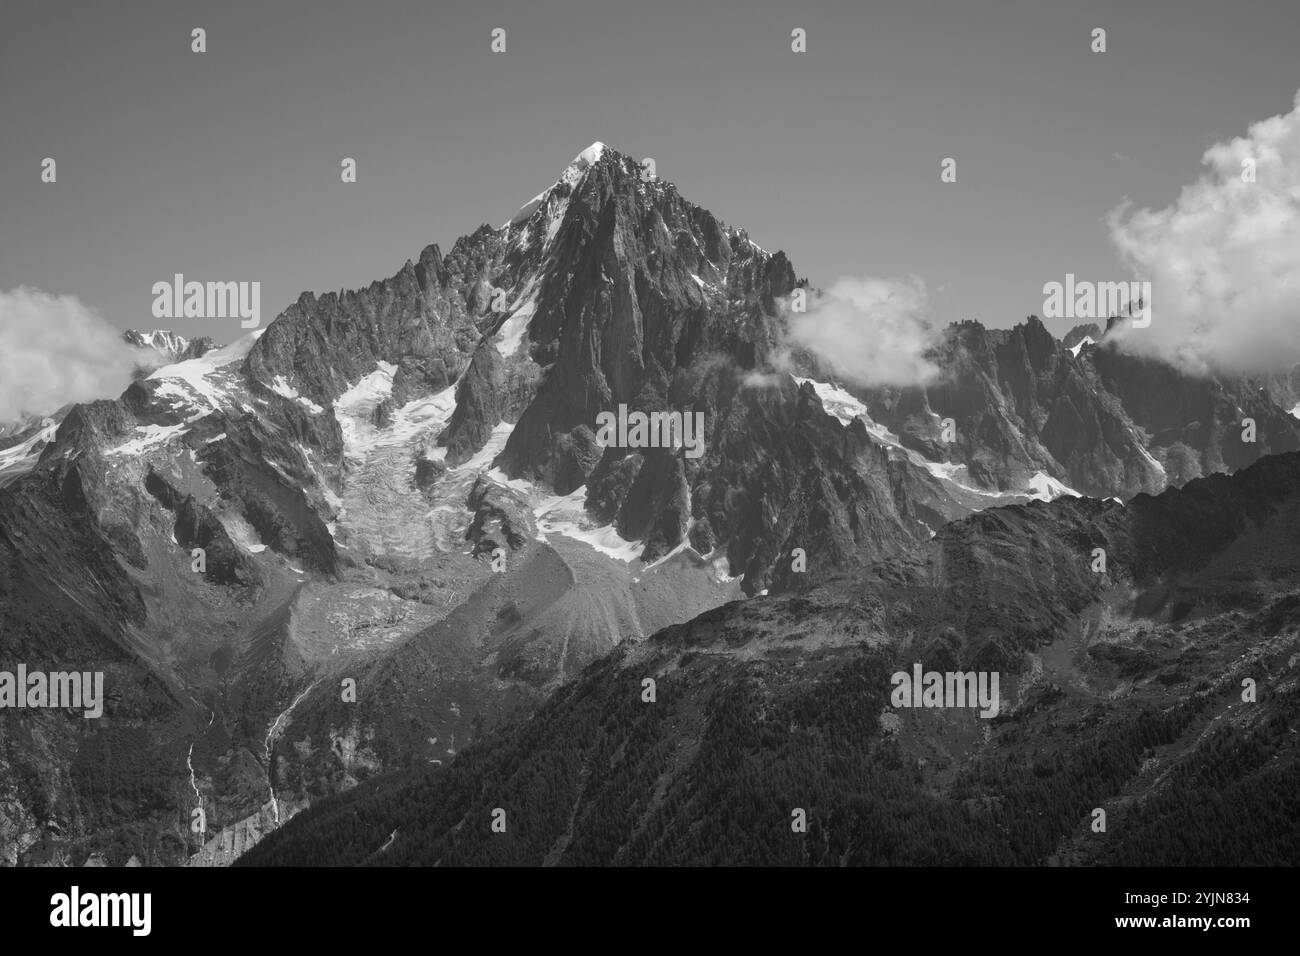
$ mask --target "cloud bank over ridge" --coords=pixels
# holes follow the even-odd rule
[[[1146,329],[1126,328],[1116,332],[1123,349],[1157,355],[1190,371],[1244,373],[1269,371],[1300,362],[1300,92],[1290,112],[1251,124],[1246,135],[1213,145],[1201,158],[1207,170],[1165,209],[1133,209],[1125,202],[1106,217],[1113,245],[1136,279],[1152,281],[1152,323]]]
[[[116,396],[129,384],[139,353],[124,342],[119,331],[73,295],[51,295],[36,289],[21,286],[9,292],[0,291],[0,422],[53,412],[66,403]]]

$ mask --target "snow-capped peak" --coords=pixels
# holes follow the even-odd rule
[[[125,332],[123,337],[128,343],[138,347],[147,347],[169,356],[177,357],[183,353],[190,344],[187,338],[169,330],[159,330],[145,331],[132,329]]]
[[[554,190],[562,184],[574,189],[591,167],[600,161],[608,147],[600,141],[596,141],[579,153],[565,168],[555,183],[523,205],[513,217],[500,228],[522,226],[543,205]]]
[[[571,161],[562,174],[558,182],[563,182],[573,187],[579,182],[590,168],[601,159],[606,149],[606,145],[598,141],[582,151]]]
[[[577,155],[570,166],[581,164],[590,165],[598,162],[603,155],[606,145],[602,142],[596,141]]]

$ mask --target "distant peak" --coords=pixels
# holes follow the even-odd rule
[[[171,349],[182,351],[189,345],[189,339],[170,330],[159,329],[150,331],[130,329],[123,332],[123,338],[127,343],[137,347],[153,348],[161,351]]]
[[[207,337],[191,339],[170,330],[161,329],[148,331],[132,329],[124,332],[122,337],[125,342],[138,349],[155,352],[169,364],[187,359],[200,357],[217,346]]]

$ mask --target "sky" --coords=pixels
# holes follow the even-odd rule
[[[1202,173],[1204,152],[1293,107],[1300,80],[1300,4],[1292,0],[1061,2],[1047,0],[783,2],[724,0],[462,2],[227,0],[68,4],[57,0],[5,0],[0,43],[0,295],[24,287],[75,299],[120,329],[160,327],[229,341],[242,334],[237,318],[157,320],[151,313],[153,284],[182,272],[189,280],[260,280],[263,326],[302,293],[355,288],[392,274],[430,242],[446,248],[482,223],[499,224],[554,179],[576,154],[597,139],[636,158],[653,157],[659,176],[767,249],[782,249],[816,286],[865,275],[923,283],[936,319],[1007,327],[1043,310],[1043,284],[1071,274],[1100,281],[1127,277],[1106,217],[1122,203],[1163,209]],[[357,183],[340,182],[342,158],[357,159]],[[206,29],[207,53],[191,52],[191,28]],[[1090,50],[1094,27],[1107,29],[1107,52]],[[45,156],[57,160],[57,182],[40,181]],[[940,163],[955,158],[957,182],[940,182]],[[790,51],[794,28],[807,30],[807,52]],[[506,29],[506,52],[491,52],[491,30]],[[1061,318],[1048,326],[1060,335],[1075,323]]]

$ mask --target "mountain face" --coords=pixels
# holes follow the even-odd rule
[[[945,375],[926,389],[855,389],[831,380],[814,356],[797,352],[788,372],[784,301],[797,285],[793,268],[612,149],[594,143],[504,225],[481,227],[443,251],[432,244],[390,277],[354,291],[302,296],[266,327],[220,348],[163,333],[127,333],[170,363],[141,376],[117,399],[78,405],[0,449],[0,670],[103,670],[110,699],[98,721],[47,709],[7,713],[0,725],[0,858],[9,863],[112,862],[226,864],[309,804],[396,769],[461,767],[461,751],[566,696],[587,667],[609,670],[658,633],[779,605],[731,603],[779,592],[789,619],[816,605],[790,604],[809,581],[877,581],[884,597],[923,608],[937,593],[920,568],[968,566],[960,586],[993,626],[1005,614],[1029,635],[1060,627],[1095,597],[1096,581],[1050,555],[1041,569],[1009,554],[997,573],[977,571],[988,547],[952,550],[953,528],[998,528],[1039,512],[998,507],[1086,494],[1124,498],[1294,446],[1296,423],[1256,384],[1203,381],[1143,367],[1100,342],[1067,349],[1034,320],[1007,332],[953,325],[933,358]],[[601,417],[677,415],[702,424],[696,451],[602,436]],[[839,625],[857,636],[886,610],[830,592],[798,598],[840,608]],[[974,653],[998,662],[1033,641],[989,634]],[[1240,409],[1258,416],[1259,441],[1238,449],[1229,425]],[[1081,500],[1060,508],[1078,534],[1097,509],[1125,508]]]
[[[778,596],[728,604],[607,655],[533,714],[474,746],[453,764],[367,785],[314,807],[247,854],[251,865],[639,865],[783,865],[1289,864],[1300,854],[1300,751],[1295,734],[1300,715],[1300,549],[1300,454],[1270,456],[1231,477],[1215,476],[1127,504],[1073,498],[989,510],[948,525],[901,560],[876,565],[868,575],[817,580]],[[1000,672],[1000,708],[991,720],[966,707],[903,708],[893,699],[894,671],[909,677],[915,663],[936,671]],[[1095,572],[1095,548],[1106,549],[1108,567]],[[1107,812],[1105,832],[1092,829],[1098,808]]]
[[[301,297],[266,328],[219,349],[185,347],[174,362],[136,381],[119,399],[75,406],[50,435],[12,446],[0,490],[0,556],[10,570],[0,582],[0,666],[101,669],[116,695],[98,723],[35,710],[5,724],[0,842],[8,862],[77,861],[94,852],[111,861],[224,863],[308,802],[391,768],[442,763],[511,714],[530,712],[551,690],[607,651],[773,583],[799,546],[811,567],[853,566],[927,536],[931,524],[965,512],[927,471],[873,443],[863,425],[827,415],[813,387],[788,377],[759,389],[743,381],[780,338],[779,300],[795,282],[786,257],[767,253],[610,149],[582,153],[558,181],[501,228],[482,227],[444,253],[432,245],[390,278],[354,292]],[[604,447],[595,440],[597,415],[623,407],[704,415],[702,458],[663,447]],[[178,351],[182,340],[152,335],[139,342]]]
[[[981,487],[1001,490],[1022,489],[1040,473],[1085,496],[1129,498],[1138,493],[1156,493],[1204,474],[1236,471],[1266,455],[1300,449],[1300,423],[1278,403],[1290,397],[1280,376],[1269,385],[1251,380],[1193,376],[1163,362],[1127,355],[1099,333],[1097,344],[1084,342],[1096,328],[1075,328],[1073,348],[1056,339],[1032,316],[1011,330],[989,330],[974,321],[952,325],[930,358],[941,370],[936,384],[927,387],[867,390],[861,394],[871,417],[897,433],[902,444],[934,458],[945,457],[964,466],[965,473]],[[955,442],[941,443],[938,422],[950,417],[955,425]],[[1246,419],[1255,422],[1253,433],[1247,436]]]
[[[500,229],[481,228],[444,255],[433,245],[391,279],[358,293],[301,298],[255,344],[247,359],[248,375],[266,389],[279,382],[314,403],[327,404],[378,363],[395,365],[389,407],[399,407],[419,395],[453,390],[454,411],[442,430],[425,443],[449,465],[461,465],[488,446],[501,422],[512,423],[496,461],[506,478],[548,486],[563,497],[584,490],[592,512],[626,540],[642,542],[641,558],[651,562],[688,543],[700,554],[722,550],[751,593],[762,588],[792,533],[809,522],[833,528],[839,553],[846,555],[864,542],[884,549],[925,534],[907,498],[894,492],[889,471],[907,471],[912,464],[858,463],[862,450],[843,447],[842,429],[824,420],[821,407],[786,377],[775,389],[745,387],[745,374],[768,360],[782,335],[778,301],[794,288],[794,271],[782,253],[770,255],[656,178],[647,181],[636,162],[597,144],[574,160],[554,186],[531,201]],[[594,430],[598,415],[622,407],[645,413],[677,411],[705,416],[704,456],[694,460],[659,449],[599,448]]]

